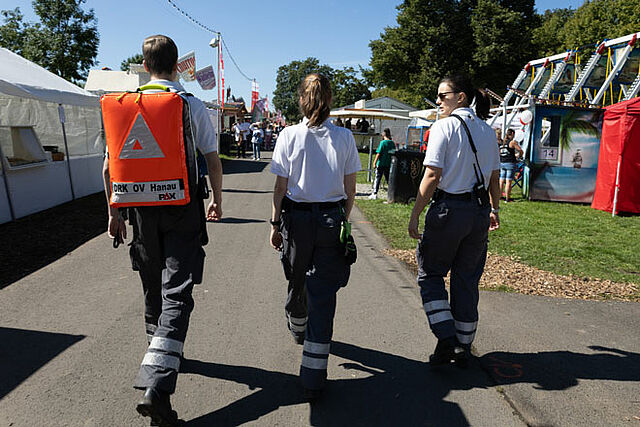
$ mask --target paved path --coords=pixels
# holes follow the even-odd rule
[[[268,220],[273,178],[266,170],[267,162],[236,161],[225,163],[224,222],[208,225],[211,241],[206,250],[205,284],[195,287],[196,302],[174,405],[188,425],[388,425],[573,425],[638,424],[640,369],[638,328],[640,304],[576,302],[493,293],[482,293],[481,321],[476,350],[481,357],[470,370],[447,369],[431,372],[424,362],[435,344],[420,305],[414,278],[400,262],[382,255],[385,243],[357,211],[352,220],[360,254],[348,286],[340,291],[326,398],[313,406],[301,401],[297,375],[302,349],[293,343],[286,329],[283,308],[285,285],[276,253],[268,246]],[[0,291],[0,426],[80,425],[85,426],[147,426],[133,408],[139,392],[130,388],[146,345],[143,327],[141,286],[130,268],[125,248],[113,250],[105,235],[91,240],[68,255]],[[611,347],[606,352],[589,346]]]

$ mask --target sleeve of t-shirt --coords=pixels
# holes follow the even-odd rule
[[[347,151],[345,171],[344,174],[349,175],[357,172],[361,170],[361,164],[359,155],[357,149],[355,140],[351,132],[347,131]]]
[[[447,148],[448,137],[445,133],[445,128],[442,121],[438,121],[430,128],[429,139],[423,164],[426,166],[430,166],[440,168],[444,168],[446,150]]]
[[[290,163],[287,155],[288,147],[288,139],[286,133],[284,131],[279,134],[277,145],[276,143],[272,156],[272,159],[270,167],[270,171],[274,174],[285,178],[289,178]]]
[[[189,103],[191,110],[192,120],[196,145],[199,150],[202,154],[207,154],[213,152],[218,151],[218,143],[216,137],[216,133],[212,123],[213,116],[210,115],[202,101],[194,97],[189,98]]]

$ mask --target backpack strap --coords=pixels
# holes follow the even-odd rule
[[[472,138],[470,131],[466,123],[463,118],[458,115],[454,114],[450,114],[450,117],[454,117],[460,121],[468,137],[468,140],[475,158],[474,171],[477,181],[483,185],[485,184],[483,175],[479,163],[477,155],[477,150]],[[477,169],[475,168],[477,164]]]

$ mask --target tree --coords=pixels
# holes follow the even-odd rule
[[[356,70],[350,66],[343,69],[334,69],[329,77],[332,83],[333,101],[332,103],[334,107],[340,107],[355,103],[358,100],[371,98],[371,93],[367,84],[363,79],[358,78]]]
[[[129,69],[129,65],[132,64],[142,64],[143,60],[144,59],[142,54],[140,53],[136,53],[136,54],[122,61],[120,65],[120,70],[123,71],[128,71]]]
[[[410,105],[419,105],[424,101],[422,96],[417,98],[412,94],[408,92],[404,89],[391,89],[387,87],[376,89],[371,93],[371,97],[374,98],[385,97],[385,96],[394,98],[403,102]]]
[[[393,90],[402,90],[410,96],[412,105],[419,107],[427,107],[424,98],[434,99],[436,93],[439,79],[447,75],[471,70],[471,54],[474,43],[472,33],[468,30],[471,18],[472,0],[406,0],[398,6],[397,27],[386,27],[379,39],[372,41],[369,45],[372,51],[371,70],[367,75],[377,88],[387,87]]]
[[[532,40],[536,54],[535,57],[540,58],[560,53],[567,48],[565,41],[564,27],[566,23],[574,14],[576,10],[569,8],[548,10],[540,17],[541,22],[539,26],[533,30],[533,35]]]
[[[19,9],[7,10],[1,12],[4,18],[4,25],[0,26],[0,45],[14,51],[24,57],[42,66],[52,72],[74,83],[84,80],[90,67],[95,64],[99,40],[95,15],[92,8],[87,12],[83,11],[80,5],[87,0],[34,0],[32,4],[35,12],[41,20],[37,23],[25,23]]]
[[[534,13],[534,0],[479,0],[473,11],[471,23],[475,45],[473,52],[473,73],[477,86],[487,87],[499,93],[503,93],[526,63],[535,57],[535,53],[531,39],[531,33],[538,24],[538,16]]]
[[[584,3],[581,7],[577,9],[571,18],[566,21],[563,30],[565,48],[571,48],[589,46],[595,47],[595,43],[604,39],[612,39],[638,31],[640,27],[640,0],[593,0]]]
[[[281,110],[288,121],[299,121],[302,117],[298,104],[298,87],[306,75],[313,73],[320,73],[326,75],[331,82],[333,95],[333,105],[337,107],[347,105],[364,98],[369,98],[371,94],[365,80],[358,78],[356,70],[351,67],[340,69],[335,69],[327,65],[321,65],[316,58],[310,57],[300,61],[293,61],[286,65],[279,67],[276,78],[276,88],[273,93],[273,101],[275,108]]]

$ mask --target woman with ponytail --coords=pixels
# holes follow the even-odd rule
[[[353,205],[356,188],[356,173],[361,167],[355,141],[350,130],[333,125],[329,119],[332,96],[329,79],[322,74],[309,74],[301,83],[298,91],[300,108],[305,118],[301,123],[284,129],[280,134],[274,151],[270,171],[276,175],[272,209],[270,242],[273,248],[281,252],[281,258],[288,283],[288,293],[285,308],[288,327],[296,343],[304,345],[300,372],[300,376],[306,399],[313,400],[320,396],[327,376],[327,365],[333,328],[337,291],[348,283],[350,266],[345,257],[345,250],[341,240],[341,225],[348,220]]]
[[[424,308],[432,331],[438,340],[435,350],[428,360],[432,366],[454,363],[463,367],[467,365],[478,322],[478,284],[484,268],[487,253],[488,231],[499,228],[499,155],[495,131],[483,121],[488,117],[490,102],[485,92],[474,88],[467,76],[456,76],[443,79],[438,86],[437,102],[441,119],[432,126],[424,162],[426,168],[408,226],[409,236],[419,240],[417,250],[419,270],[417,278]],[[430,199],[431,203],[425,217],[425,227],[423,233],[418,232],[419,217]],[[444,278],[450,272],[450,299],[445,287]]]

